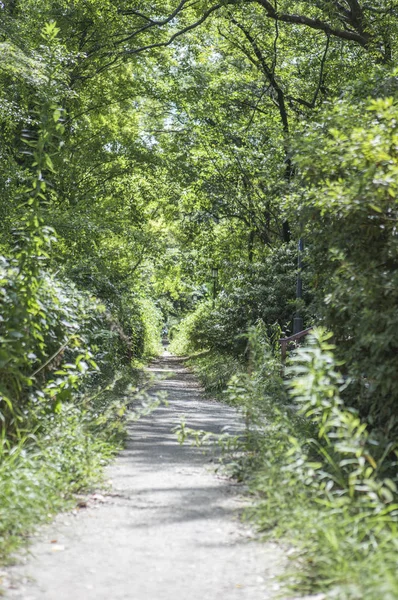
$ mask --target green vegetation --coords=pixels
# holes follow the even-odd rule
[[[247,446],[238,466],[239,476],[249,481],[257,500],[255,517],[262,528],[292,538],[300,553],[294,585],[304,590],[325,589],[338,598],[396,598],[397,456],[398,407],[397,230],[398,133],[397,88],[398,8],[391,0],[224,0],[216,2],[105,0],[3,0],[0,4],[0,129],[0,440],[0,551],[3,558],[34,524],[70,501],[72,493],[88,487],[123,440],[123,418],[137,378],[137,366],[159,351],[161,328],[167,326],[175,353],[195,354],[194,363],[209,392],[227,396],[246,416]],[[292,318],[298,314],[316,330],[312,341],[281,366],[278,338],[292,333]],[[296,298],[298,240],[303,240],[302,297]]]
[[[218,440],[222,448],[226,448],[228,467],[236,477],[248,485],[253,497],[253,504],[246,514],[266,536],[281,537],[292,544],[295,550],[285,584],[303,593],[330,590],[331,597],[348,598],[397,598],[398,582],[396,569],[398,517],[396,474],[395,443],[382,436],[379,430],[370,430],[354,408],[346,407],[342,398],[348,384],[339,370],[342,365],[335,358],[330,334],[321,329],[314,329],[307,346],[300,348],[292,357],[283,381],[281,360],[276,356],[262,324],[249,331],[250,364],[215,352],[192,359],[195,370],[211,394],[217,393],[241,412],[246,424],[246,438],[225,443],[224,434]],[[191,431],[182,424],[178,434],[181,442],[191,438],[197,445],[207,440],[207,433]]]

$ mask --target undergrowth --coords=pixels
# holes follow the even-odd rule
[[[284,372],[277,356],[270,345],[263,326],[251,329],[249,336],[250,355],[246,365],[213,352],[195,361],[197,373],[210,392],[224,388],[223,396],[244,414],[246,425],[244,451],[239,446],[239,459],[232,462],[236,467],[235,476],[247,483],[255,500],[247,514],[266,536],[281,537],[291,543],[296,550],[286,585],[302,593],[322,591],[339,600],[392,600],[398,598],[398,537],[397,446],[377,430],[370,430],[357,411],[344,405],[342,397],[350,382],[341,375],[330,340],[332,335],[318,328],[310,338],[307,346],[299,349]]]
[[[74,494],[86,492],[103,481],[103,468],[122,446],[125,438],[127,417],[127,408],[139,395],[134,385],[137,381],[138,372],[131,368],[125,368],[107,386],[91,390],[72,403],[63,403],[58,412],[48,411],[42,406],[32,409],[26,420],[26,435],[22,432],[19,441],[11,441],[4,437],[0,443],[0,563],[7,562],[17,548],[24,544],[33,530],[40,524],[49,520],[58,511],[75,505]],[[140,399],[144,401],[144,392]]]
[[[233,374],[239,372],[243,372],[244,367],[243,363],[236,358],[225,354],[221,354],[217,352],[209,352],[202,356],[193,356],[186,362],[191,366],[203,385],[207,393],[213,396],[217,396],[222,397],[225,389]]]

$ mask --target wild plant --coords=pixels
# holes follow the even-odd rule
[[[282,535],[294,544],[296,560],[289,583],[304,592],[332,589],[338,600],[366,598],[377,600],[381,597],[392,599],[397,597],[398,585],[396,570],[398,519],[396,448],[391,442],[386,442],[359,417],[358,412],[344,404],[343,395],[350,382],[340,371],[342,365],[335,359],[331,333],[319,328],[307,340],[306,345],[298,349],[284,370],[263,326],[260,322],[249,334],[247,370],[236,374],[230,380],[224,396],[243,414],[246,425],[246,434],[233,460],[235,475],[247,482],[256,500],[254,506],[247,511],[247,516],[254,518],[261,529],[274,536]],[[207,432],[184,432],[184,434],[205,438]]]

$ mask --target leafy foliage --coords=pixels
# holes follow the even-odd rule
[[[296,306],[294,297],[295,293],[296,273],[295,265],[296,253],[293,243],[270,251],[262,263],[235,265],[234,273],[228,272],[228,282],[218,296],[214,306],[210,301],[200,304],[195,312],[190,314],[181,324],[179,334],[172,346],[183,352],[206,348],[228,353],[238,356],[244,354],[247,346],[246,334],[251,325],[260,321],[265,323],[270,333],[290,328],[290,320]],[[226,265],[226,271],[232,270],[230,265]]]
[[[283,535],[295,544],[300,572],[293,567],[291,581],[304,592],[329,587],[338,598],[378,598],[381,588],[387,597],[394,597],[398,585],[395,566],[398,517],[396,464],[397,446],[372,435],[354,409],[345,406],[341,396],[345,383],[333,354],[334,346],[330,344],[331,334],[316,328],[307,346],[299,349],[291,362],[288,387],[282,382],[280,362],[275,358],[262,328],[251,330],[249,340],[252,352],[251,373],[241,371],[232,376],[225,392],[226,398],[243,413],[246,424],[246,453],[238,446],[238,457],[233,461],[239,477],[247,481],[258,500],[247,516],[254,518],[261,529],[273,535]]]
[[[318,127],[300,142],[297,157],[304,178],[309,184],[302,207],[304,218],[308,224],[308,239],[310,246],[310,258],[316,282],[318,299],[317,313],[335,333],[339,356],[348,364],[348,375],[354,380],[352,396],[358,395],[357,404],[365,415],[387,431],[394,426],[396,416],[397,372],[396,341],[398,337],[395,294],[397,287],[396,183],[397,165],[396,154],[397,136],[396,125],[397,111],[393,98],[362,102],[352,108],[345,100],[337,104],[327,115],[320,131]],[[361,112],[362,118],[360,127],[355,122]]]

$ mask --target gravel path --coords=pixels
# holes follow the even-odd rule
[[[4,597],[21,600],[202,600],[268,600],[275,597],[278,587],[276,576],[281,573],[286,562],[281,549],[275,544],[261,544],[255,540],[251,531],[239,522],[239,514],[244,504],[239,486],[214,473],[214,464],[208,454],[186,445],[180,446],[171,430],[185,414],[187,426],[220,432],[225,425],[240,428],[239,420],[232,408],[204,399],[195,378],[184,368],[181,360],[166,355],[154,362],[148,370],[167,379],[156,382],[154,390],[167,390],[169,403],[131,426],[127,447],[107,472],[112,484],[110,494],[94,494],[88,500],[87,507],[59,517],[34,538],[30,554],[23,563],[11,570],[11,582]]]

